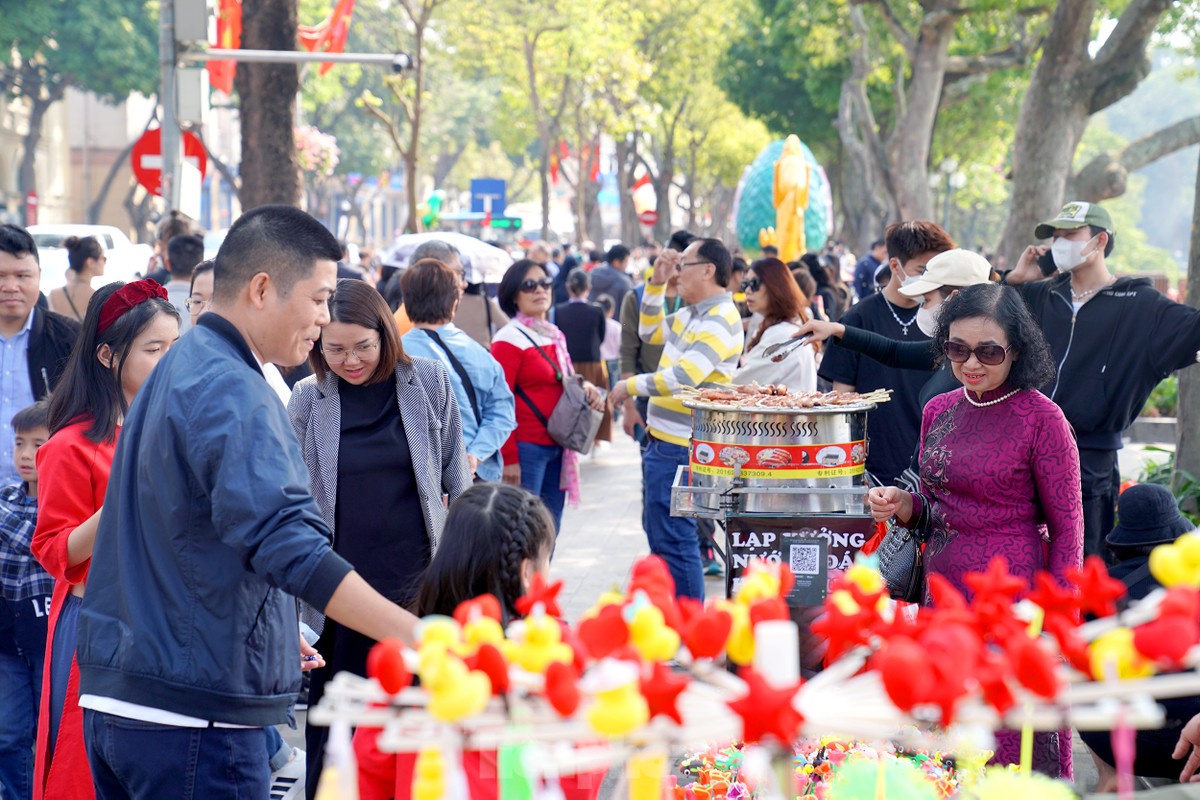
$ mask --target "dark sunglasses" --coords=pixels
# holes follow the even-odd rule
[[[522,282],[519,287],[520,291],[526,293],[531,293],[536,292],[539,288],[546,289],[550,289],[553,285],[553,279],[547,277],[538,280],[532,279],[527,279]]]
[[[943,345],[944,352],[947,358],[954,363],[964,363],[973,355],[982,365],[995,366],[1003,363],[1011,346],[1006,347],[995,344],[984,344],[973,349],[959,343],[948,341]]]
[[[762,281],[756,277],[744,281],[740,284],[743,292],[756,292],[762,285]]]

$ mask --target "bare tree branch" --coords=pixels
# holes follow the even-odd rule
[[[1098,154],[1072,178],[1070,193],[1072,197],[1091,202],[1098,202],[1120,196],[1126,191],[1127,178],[1129,174],[1172,153],[1200,142],[1200,114],[1177,122],[1167,127],[1130,142],[1122,149]]]
[[[1150,62],[1146,51],[1151,36],[1161,17],[1171,5],[1171,0],[1132,0],[1120,17],[1116,26],[1095,57],[1081,76],[1081,85],[1091,93],[1089,109],[1092,114],[1104,109],[1131,93],[1150,72]]]
[[[911,60],[915,57],[917,42],[915,38],[905,27],[887,0],[852,0],[852,5],[858,6],[871,5],[878,7],[889,30],[906,52],[907,56]]]

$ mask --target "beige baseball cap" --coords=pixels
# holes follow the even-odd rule
[[[900,293],[910,297],[918,297],[943,286],[964,287],[988,282],[991,274],[991,266],[988,261],[976,252],[963,249],[954,249],[937,254],[928,261],[924,275],[907,279],[899,289]]]

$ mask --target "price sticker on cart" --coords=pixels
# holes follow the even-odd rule
[[[692,439],[690,455],[690,468],[693,473],[710,476],[732,478],[739,466],[741,477],[784,480],[843,477],[860,475],[865,472],[866,442],[862,440],[845,443],[792,445],[777,444],[761,446],[721,443]]]

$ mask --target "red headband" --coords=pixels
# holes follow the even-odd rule
[[[129,283],[112,294],[104,303],[101,309],[97,329],[97,336],[101,335],[114,324],[128,311],[140,304],[153,298],[168,299],[168,293],[162,285],[151,279],[145,279]]]

